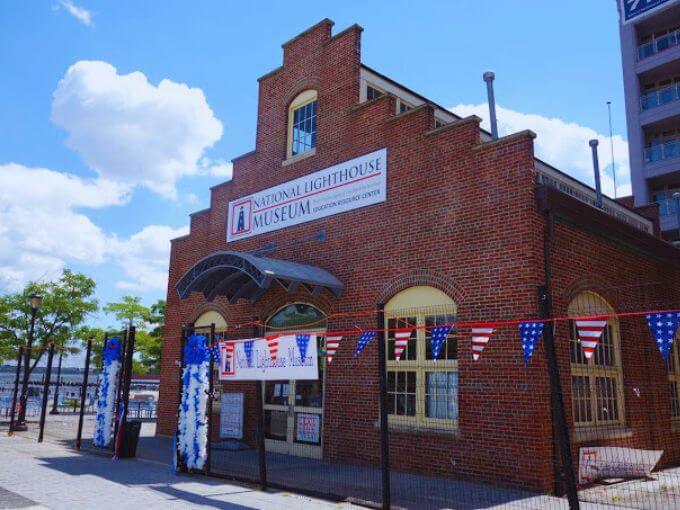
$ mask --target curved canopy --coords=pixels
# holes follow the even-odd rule
[[[253,303],[257,301],[275,281],[280,284],[288,293],[292,293],[301,286],[314,295],[318,295],[324,288],[339,298],[344,289],[344,285],[330,273],[318,267],[259,256],[253,254],[230,251],[219,251],[199,260],[179,281],[176,286],[180,298],[185,298],[192,292],[202,292],[208,301],[212,301],[218,296],[226,296],[232,304],[241,298],[248,299]]]

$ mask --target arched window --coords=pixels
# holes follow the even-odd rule
[[[315,307],[311,305],[303,303],[295,303],[287,305],[276,312],[267,322],[268,327],[274,329],[288,328],[297,329],[303,328],[304,329],[325,329],[326,325],[325,315]]]
[[[425,286],[414,286],[396,294],[385,306],[386,327],[390,330],[397,328],[420,327],[413,331],[400,360],[396,360],[394,348],[395,340],[395,331],[388,331],[386,338],[386,350],[388,374],[389,419],[391,423],[420,428],[448,428],[457,426],[458,414],[458,377],[457,344],[455,331],[451,332],[436,362],[433,358],[430,337],[430,327],[456,322],[457,305],[444,293],[436,288]]]
[[[288,159],[314,150],[317,142],[317,92],[314,90],[308,90],[301,93],[291,102],[288,112],[288,132],[287,155]]]
[[[615,313],[612,307],[600,296],[594,292],[586,291],[577,295],[569,305],[569,327],[571,370],[572,404],[574,424],[578,427],[609,425],[617,423],[623,424],[625,420],[622,364],[621,359],[619,322],[616,317],[609,318],[595,351],[590,359],[585,358],[578,336],[575,318]]]
[[[227,323],[221,314],[215,311],[207,311],[198,317],[194,322],[195,329],[202,334],[205,334],[209,329],[212,324],[215,324],[215,330],[218,337],[227,329]]]

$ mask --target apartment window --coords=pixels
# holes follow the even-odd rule
[[[398,109],[399,113],[403,113],[413,109],[413,106],[400,99],[399,102]]]
[[[288,117],[288,143],[287,156],[291,157],[311,151],[316,147],[317,141],[317,119],[318,103],[316,91],[308,90],[298,95],[292,102],[289,108]]]
[[[416,286],[407,289],[394,296],[385,307],[386,325],[389,330],[386,336],[386,350],[388,377],[389,417],[390,423],[416,428],[454,428],[458,421],[458,378],[457,345],[455,331],[451,332],[440,352],[438,360],[433,359],[430,328],[455,322],[456,314],[456,305],[447,295],[435,288],[424,286]],[[395,357],[395,328],[413,328],[411,335],[399,361]]]
[[[575,319],[569,319],[569,330],[573,420],[576,427],[621,424],[625,421],[619,326],[617,318],[609,318],[593,356],[589,360],[585,357],[579,340]],[[602,298],[593,292],[583,292],[576,297],[569,306],[569,317],[587,317],[613,313],[612,307]]]
[[[667,362],[670,398],[670,411],[672,422],[680,424],[680,355],[678,347],[678,342],[680,342],[680,332],[674,341],[671,353]]]
[[[442,127],[447,123],[439,119],[435,118],[434,123],[435,129]]]
[[[367,85],[366,94],[366,100],[369,101],[376,99],[384,95],[383,91],[371,85]]]

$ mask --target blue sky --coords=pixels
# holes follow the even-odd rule
[[[27,279],[54,277],[63,266],[84,272],[97,279],[99,300],[105,303],[126,294],[140,295],[147,304],[165,296],[168,239],[184,232],[190,212],[208,207],[209,187],[228,178],[228,160],[253,148],[257,102],[257,78],[281,64],[281,43],[325,17],[334,19],[336,32],[356,22],[363,26],[363,62],[457,113],[486,115],[483,71],[494,69],[502,134],[530,127],[538,132],[537,155],[581,179],[589,179],[590,155],[586,139],[608,134],[606,100],[612,100],[619,192],[629,190],[616,1],[573,0],[569,2],[482,0],[359,2],[319,2],[135,1],[51,0],[22,2],[0,1],[0,95],[3,99],[0,115],[0,293],[18,289]],[[608,140],[600,151],[605,172],[611,172]],[[101,325],[111,324],[110,318],[100,316]],[[613,190],[605,179],[605,190]]]

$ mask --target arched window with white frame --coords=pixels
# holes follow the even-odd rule
[[[451,332],[437,359],[432,355],[431,327],[454,323],[456,319],[457,307],[453,300],[442,291],[428,286],[414,286],[397,293],[385,306],[385,320],[388,331],[385,337],[388,391],[388,412],[390,424],[407,428],[428,429],[455,428],[458,423],[458,375],[457,344],[455,329]],[[414,328],[399,361],[395,357],[395,328]]]
[[[614,310],[604,298],[589,290],[577,295],[568,306],[571,372],[572,408],[573,419],[575,427],[599,427],[625,423],[624,396],[620,330],[618,318],[610,316],[591,359],[586,358],[579,338],[575,318],[614,314]]]
[[[317,92],[314,90],[306,90],[296,96],[290,104],[288,111],[288,127],[287,158],[293,158],[302,154],[314,151],[317,143],[317,124],[318,102]]]

